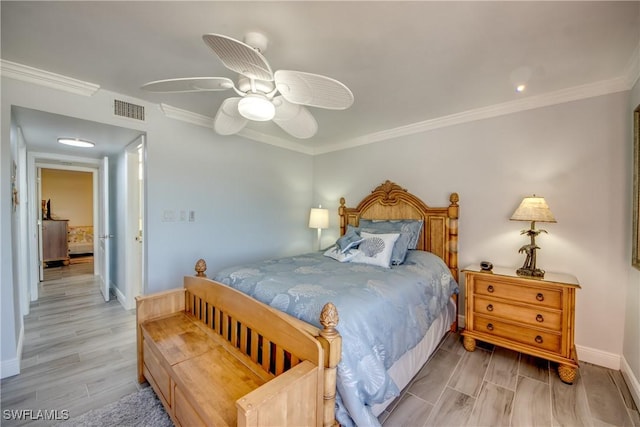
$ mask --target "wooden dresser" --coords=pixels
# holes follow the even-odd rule
[[[42,234],[43,260],[45,267],[48,262],[57,261],[63,261],[66,265],[69,261],[68,238],[68,220],[42,220]]]
[[[574,343],[575,315],[575,294],[580,285],[575,277],[568,274],[546,273],[544,278],[534,278],[518,276],[515,268],[494,267],[491,272],[481,270],[479,266],[471,266],[463,270],[465,277],[466,328],[462,331],[464,348],[468,351],[474,351],[478,340],[549,360],[558,363],[558,373],[563,382],[571,384],[575,379],[578,361]]]

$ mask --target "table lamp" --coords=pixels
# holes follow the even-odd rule
[[[329,213],[328,209],[323,209],[320,204],[318,208],[312,208],[310,212],[309,221],[309,228],[317,228],[317,240],[318,250],[322,249],[321,248],[321,230],[329,227]]]
[[[530,238],[530,243],[521,247],[518,253],[525,253],[526,257],[523,266],[516,271],[517,275],[543,278],[545,271],[536,267],[536,250],[540,249],[536,244],[535,237],[542,232],[547,233],[544,229],[535,229],[535,222],[549,222],[553,223],[557,222],[543,197],[538,197],[534,195],[531,197],[525,197],[510,219],[518,221],[530,221],[531,225],[530,229],[521,230],[521,234],[527,234]]]

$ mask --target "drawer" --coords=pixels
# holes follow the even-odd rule
[[[562,290],[557,288],[527,286],[519,283],[505,283],[498,280],[494,280],[476,276],[474,282],[474,293],[477,295],[483,295],[513,300],[523,303],[538,306],[558,309],[562,309]]]
[[[205,427],[206,423],[198,415],[187,399],[180,390],[180,388],[176,386],[174,389],[175,405],[174,410],[175,416],[181,426],[190,427],[196,427],[200,426]]]
[[[549,351],[560,354],[562,338],[560,334],[532,329],[509,323],[503,322],[497,319],[481,316],[476,316],[475,321],[474,330],[480,333],[492,335],[530,346],[534,348]]]
[[[526,324],[556,331],[561,331],[562,327],[561,317],[561,312],[549,310],[542,307],[532,307],[520,305],[515,305],[504,301],[486,297],[476,296],[474,299],[474,307],[473,309],[475,313],[493,316]]]
[[[169,375],[160,363],[149,346],[146,340],[144,340],[143,349],[143,354],[144,366],[148,371],[163,397],[169,406],[171,406],[171,397],[170,393],[171,387],[171,380]]]

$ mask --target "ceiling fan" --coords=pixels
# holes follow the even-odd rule
[[[271,120],[286,132],[294,137],[303,139],[312,137],[317,131],[317,122],[306,106],[338,110],[349,108],[354,100],[352,92],[343,83],[325,76],[298,71],[284,70],[272,71],[270,65],[262,54],[266,48],[268,39],[262,33],[250,32],[245,35],[243,42],[224,35],[214,34],[203,34],[203,40],[219,58],[225,67],[239,74],[237,85],[230,79],[225,77],[201,77],[169,79],[150,82],[141,87],[145,90],[155,92],[189,92],[234,90],[238,96],[225,99],[219,108],[214,120],[214,128],[217,133],[223,135],[235,134],[244,128],[248,121],[267,121]]]

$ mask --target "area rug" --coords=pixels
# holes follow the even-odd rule
[[[173,424],[158,398],[156,396],[151,387],[147,387],[139,391],[126,396],[115,402],[100,408],[95,409],[57,425],[60,427],[109,427],[113,426],[122,427],[172,427]]]

